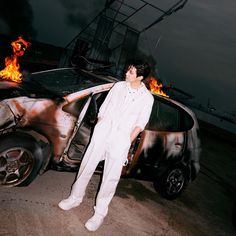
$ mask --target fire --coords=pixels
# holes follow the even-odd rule
[[[19,57],[23,56],[25,51],[31,44],[25,40],[21,37],[20,36],[17,40],[12,42],[11,45],[13,49],[13,55],[10,56],[5,58],[5,67],[4,69],[0,71],[0,76],[3,79],[9,80],[20,83],[22,79],[22,75],[20,72],[20,66],[18,62],[18,57]]]
[[[149,80],[149,85],[151,92],[152,92],[159,95],[167,97],[169,97],[166,93],[162,91],[163,85],[160,83],[159,85],[157,79],[153,77],[152,76]]]

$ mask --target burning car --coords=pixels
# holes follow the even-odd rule
[[[110,76],[104,76],[73,68],[62,68],[32,74],[24,77],[20,83],[6,80],[0,80],[0,181],[2,186],[24,186],[30,184],[38,174],[43,174],[46,170],[51,169],[62,171],[77,171],[90,140],[96,123],[98,110],[110,89],[117,80]],[[154,103],[150,119],[144,131],[134,140],[129,151],[128,160],[122,171],[122,176],[130,176],[153,181],[155,189],[160,192],[162,196],[168,199],[175,199],[189,183],[195,179],[200,168],[199,160],[200,150],[200,141],[198,135],[198,123],[192,111],[183,105],[167,97],[153,94],[154,98]],[[97,168],[97,172],[102,172],[102,161]]]

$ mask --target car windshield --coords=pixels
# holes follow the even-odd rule
[[[92,73],[87,73],[77,69],[67,68],[63,69],[58,69],[47,71],[33,73],[28,77],[27,77],[26,81],[30,82],[30,81],[40,85],[49,90],[58,94],[58,95],[62,96],[94,86],[101,84],[107,83],[108,82],[104,79],[103,79],[91,74]]]

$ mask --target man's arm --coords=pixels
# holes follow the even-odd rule
[[[133,142],[140,132],[143,131],[149,119],[151,113],[154,100],[153,96],[151,96],[145,103],[141,112],[136,122],[136,123],[135,127],[131,133],[130,138],[131,142]]]
[[[106,112],[108,105],[109,107],[110,102],[112,99],[115,93],[117,85],[117,83],[115,83],[108,93],[108,95],[106,97],[99,110],[97,121],[97,123],[101,121]]]

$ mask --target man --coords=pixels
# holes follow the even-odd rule
[[[99,228],[108,212],[108,206],[115,193],[116,188],[119,181],[123,165],[127,159],[129,149],[132,142],[145,127],[149,119],[154,99],[142,81],[147,77],[150,71],[149,67],[147,63],[134,63],[127,69],[125,81],[117,82],[109,92],[99,111],[98,118],[91,141],[85,154],[82,161],[76,182],[73,185],[70,196],[59,203],[59,207],[64,210],[68,210],[75,207],[79,206],[84,196],[87,185],[98,164],[101,160],[105,160],[102,183],[96,200],[95,212],[92,218],[86,222],[85,227],[90,231],[94,231]]]

